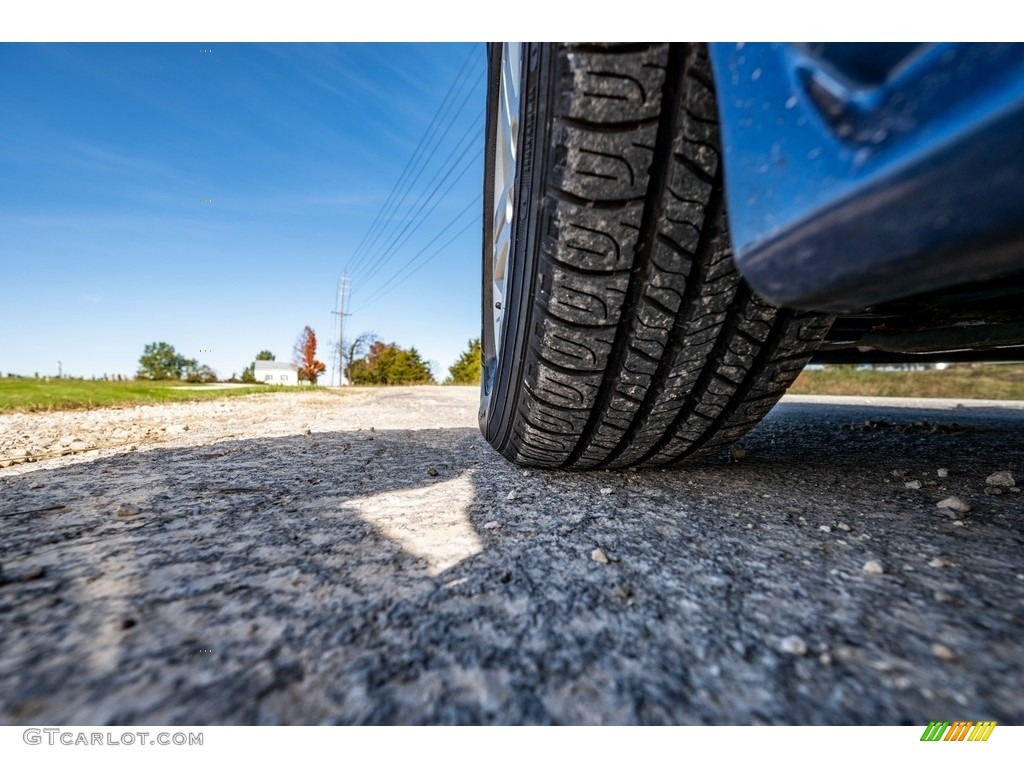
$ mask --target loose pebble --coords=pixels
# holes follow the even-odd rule
[[[807,650],[806,643],[799,636],[791,635],[781,639],[779,643],[780,650],[791,655],[802,656],[806,654]]]
[[[964,515],[971,510],[970,505],[957,496],[951,496],[938,502],[935,506],[941,511],[938,513],[955,520],[959,520],[963,519]]]
[[[508,493],[507,497],[506,497],[508,501],[513,501],[517,499],[518,495],[515,490],[513,490]]]
[[[996,472],[988,476],[985,481],[987,485],[1008,488],[1016,485],[1014,476],[1011,471],[1006,470]]]
[[[909,489],[919,489],[923,486],[921,480],[916,479],[914,480],[908,481],[904,483],[905,487]]]
[[[41,566],[36,566],[30,568],[22,574],[21,581],[28,581],[40,579],[44,577],[46,573],[45,567]]]
[[[611,561],[604,549],[599,547],[594,549],[591,553],[591,559],[596,562],[605,565],[610,564]]]
[[[531,472],[528,470],[523,470],[522,475],[525,479],[531,476]]]
[[[931,567],[937,568],[952,567],[955,565],[952,561],[941,557],[937,557],[930,560],[928,564]]]
[[[938,468],[937,471],[937,476],[940,478],[947,478],[950,471],[946,468]]]
[[[839,529],[845,532],[850,532],[853,528],[844,522],[840,522],[836,525]]]
[[[830,526],[826,525],[820,525],[818,529],[826,533],[830,533],[832,531],[831,530]]]
[[[869,575],[878,575],[884,573],[884,569],[881,563],[877,560],[869,560],[862,565],[862,570]]]
[[[493,530],[497,529],[501,527],[501,522],[495,520],[491,520],[484,523],[483,528],[489,530]]]
[[[116,508],[115,513],[117,517],[132,517],[140,514],[140,510],[132,504],[122,503]]]
[[[609,495],[612,493],[613,489],[609,487],[605,487],[600,489],[600,493],[603,495]]]
[[[934,656],[944,661],[954,661],[957,657],[954,651],[944,644],[936,642],[932,644],[931,649]]]

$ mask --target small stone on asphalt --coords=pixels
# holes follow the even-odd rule
[[[610,495],[612,492],[612,488],[608,487],[604,488],[600,488],[600,493],[603,495]]]
[[[904,483],[905,487],[909,489],[919,489],[923,486],[921,480],[916,479]]]
[[[1016,485],[1014,476],[1011,471],[1006,470],[996,472],[988,476],[985,481],[987,485],[1008,488]]]
[[[43,578],[47,572],[44,566],[34,566],[22,572],[17,578],[18,581],[25,582],[37,580]]]
[[[944,511],[941,513],[954,519],[962,519],[964,515],[972,509],[969,504],[957,496],[951,496],[936,503],[937,508]]]
[[[117,507],[115,512],[118,517],[132,517],[140,514],[140,510],[132,504],[122,503]]]
[[[595,548],[591,553],[591,559],[596,562],[605,565],[610,564],[611,561],[603,548]]]
[[[936,642],[932,644],[931,649],[934,656],[944,661],[954,661],[957,657],[954,651],[944,644]]]
[[[884,573],[884,569],[881,563],[877,560],[869,560],[862,565],[862,570],[869,575],[878,575]]]
[[[946,468],[938,468],[937,471],[937,476],[940,478],[947,478],[950,471]]]
[[[781,639],[779,643],[780,650],[786,653],[793,655],[802,656],[806,654],[807,650],[806,643],[799,637],[792,635]]]

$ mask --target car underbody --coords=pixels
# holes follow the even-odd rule
[[[872,306],[859,313],[838,315],[812,361],[819,363],[873,363],[1012,361],[1024,360],[1024,275],[964,285]]]

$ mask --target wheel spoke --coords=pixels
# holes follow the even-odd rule
[[[494,203],[491,256],[492,262],[492,305],[488,311],[492,312],[495,356],[500,358],[503,321],[505,313],[505,297],[513,238],[513,224],[515,208],[515,185],[521,91],[522,47],[521,43],[503,43],[500,73],[499,100],[495,147],[496,151],[493,196]]]

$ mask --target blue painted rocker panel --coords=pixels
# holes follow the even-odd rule
[[[976,280],[1024,272],[1024,44],[750,44],[720,43],[710,45],[721,117],[725,185],[736,266],[756,291],[779,305],[850,313],[885,301]]]

